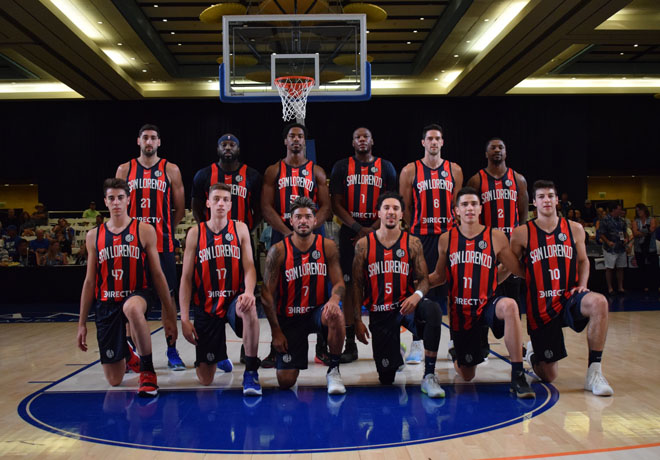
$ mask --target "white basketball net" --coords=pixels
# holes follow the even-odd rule
[[[300,76],[290,76],[286,77],[280,77],[275,79],[275,84],[282,101],[283,111],[283,120],[288,121],[292,119],[300,119],[304,120],[306,115],[306,103],[308,95],[314,85],[314,79],[310,77]]]

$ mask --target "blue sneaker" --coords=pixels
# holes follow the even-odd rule
[[[424,351],[423,344],[422,340],[412,341],[410,352],[405,360],[406,364],[417,364],[421,363],[424,359]]]
[[[167,352],[168,363],[168,367],[175,371],[183,371],[186,369],[185,365],[181,359],[177,350],[175,347],[168,347]]]
[[[226,373],[231,373],[233,369],[233,365],[230,359],[226,359],[217,363],[217,367],[218,369],[223,371]]]
[[[245,371],[243,375],[243,394],[250,396],[262,396],[262,391],[261,386],[258,379],[258,375],[257,371]]]

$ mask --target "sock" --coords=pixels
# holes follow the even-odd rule
[[[245,370],[248,371],[257,371],[259,367],[259,361],[257,357],[251,357],[246,355],[245,358]]]
[[[131,336],[127,336],[127,341],[130,346],[135,350],[136,348],[136,346]]]
[[[168,348],[172,348],[176,347],[176,342],[173,338],[173,336],[169,335],[171,336],[167,336],[166,340]]]
[[[590,365],[593,363],[600,363],[602,358],[602,351],[598,351],[590,350],[589,352],[588,365]]]
[[[512,367],[511,374],[512,380],[517,377],[523,374],[523,363],[521,362],[511,362]]]
[[[424,361],[425,366],[424,371],[424,376],[428,375],[429,374],[434,374],[435,371],[436,357],[425,356]]]
[[[355,326],[353,325],[349,325],[351,326],[346,326],[346,343],[355,343]]]
[[[140,370],[141,372],[146,371],[151,372],[155,372],[153,365],[152,358],[152,354],[148,354],[140,357]]]
[[[340,360],[340,355],[338,354],[329,354],[329,364],[328,373],[334,368],[339,366]]]

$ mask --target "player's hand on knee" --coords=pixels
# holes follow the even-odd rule
[[[288,345],[286,337],[280,330],[278,331],[273,331],[272,338],[272,344],[276,351],[282,353],[286,353],[288,349]]]
[[[194,345],[197,345],[197,341],[198,337],[197,333],[191,321],[190,320],[182,321],[182,326],[183,334],[187,341]]]
[[[81,350],[86,352],[88,348],[87,345],[86,341],[87,331],[86,325],[80,325],[78,328],[77,340],[78,348]]]
[[[570,294],[573,295],[579,293],[585,292],[589,292],[590,290],[586,287],[581,286],[577,286],[570,290]]]
[[[417,294],[413,294],[408,297],[401,303],[400,310],[401,315],[407,315],[414,312],[417,305],[421,300],[421,299]]]
[[[366,345],[368,345],[368,340],[370,337],[369,331],[365,325],[362,321],[356,321],[355,326],[355,331],[356,337],[358,340]]]
[[[336,302],[329,301],[325,304],[322,316],[322,318],[325,323],[328,324],[328,322],[336,320],[339,316],[343,314],[340,307]]]
[[[253,294],[243,293],[238,297],[237,302],[237,308],[242,312],[247,312],[251,309],[256,307],[256,300]]]

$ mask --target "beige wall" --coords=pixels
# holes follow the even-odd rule
[[[655,215],[660,215],[660,176],[590,176],[588,179],[588,198],[592,200],[614,200],[623,199],[625,208],[631,208],[640,202],[646,203],[649,207],[653,206],[653,211]],[[632,212],[628,212],[628,217],[633,218]]]
[[[4,203],[4,205],[0,205],[0,208],[22,208],[26,211],[32,213],[35,211],[35,206],[38,202],[38,186],[35,184],[30,185],[26,184],[22,185],[12,184],[0,184],[0,203]]]

